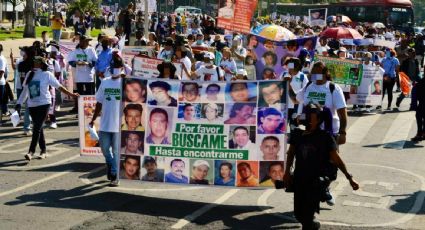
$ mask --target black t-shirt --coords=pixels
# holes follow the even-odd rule
[[[337,149],[336,143],[334,139],[330,134],[325,131],[321,130],[316,130],[315,132],[307,134],[299,132],[295,132],[291,134],[290,144],[295,146],[295,157],[296,159],[294,175],[294,181],[303,183],[315,181],[323,174],[326,166],[329,165],[330,157],[330,152]]]

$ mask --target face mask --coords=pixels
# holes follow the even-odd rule
[[[122,68],[114,68],[113,71],[112,75],[114,76],[112,77],[118,77],[122,74],[124,74],[124,72]]]
[[[254,61],[253,60],[249,60],[246,62],[250,65],[252,65]]]
[[[204,40],[197,40],[196,44],[198,45],[202,45],[203,41]]]
[[[20,56],[23,57],[25,56],[25,52],[24,51],[20,51]]]
[[[312,74],[311,79],[314,83],[317,83],[317,81],[322,81],[323,79],[323,75],[321,74]]]
[[[302,70],[303,73],[309,73],[309,67],[303,67]]]
[[[391,57],[391,53],[388,51],[386,51],[385,55],[388,59],[389,58]]]

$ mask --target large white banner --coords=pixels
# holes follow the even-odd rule
[[[361,83],[358,87],[354,86],[351,86],[350,91],[350,98],[349,103],[359,105],[381,105],[382,101],[382,91],[383,77],[384,71],[380,66],[363,65],[363,75]]]

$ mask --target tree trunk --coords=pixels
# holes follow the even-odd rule
[[[35,32],[34,17],[35,13],[34,8],[34,0],[26,0],[26,6],[24,10],[25,20],[26,24],[25,25],[23,36],[25,38],[35,38],[36,36]]]
[[[15,9],[16,5],[12,3],[12,15],[13,13],[12,20],[12,29],[15,29],[15,25],[16,15],[16,10]]]

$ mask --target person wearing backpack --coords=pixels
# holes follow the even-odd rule
[[[337,144],[331,134],[321,129],[320,126],[322,123],[333,122],[329,119],[327,120],[321,105],[310,103],[305,106],[305,119],[303,123],[307,130],[291,133],[289,141],[290,146],[287,152],[287,157],[285,171],[283,178],[283,183],[287,190],[292,187],[294,194],[294,214],[296,218],[302,225],[302,229],[320,229],[320,223],[315,218],[315,213],[319,213],[320,207],[320,201],[325,197],[330,178],[335,177],[335,172],[327,170],[331,164],[341,170],[349,182],[353,190],[358,190],[359,186],[347,169],[337,150]],[[295,160],[296,158],[294,172],[292,176],[291,169]]]
[[[301,62],[298,58],[292,57],[285,61],[284,65],[288,67],[288,73],[284,76],[283,80],[288,82],[288,94],[289,96],[287,104],[288,106],[288,118],[291,131],[298,126],[295,117],[292,116],[296,114],[298,107],[298,102],[296,99],[297,94],[305,88],[309,81],[306,75],[301,72],[302,68]]]
[[[72,97],[77,98],[80,94],[69,92],[65,87],[61,85],[52,72],[48,71],[48,65],[47,60],[42,57],[38,56],[34,57],[33,70],[28,72],[23,83],[23,90],[19,98],[15,107],[16,111],[20,111],[22,104],[26,101],[29,108],[29,112],[32,118],[33,124],[33,129],[32,138],[28,153],[24,156],[29,162],[34,155],[37,143],[38,143],[41,150],[40,157],[42,160],[46,157],[47,152],[43,128],[43,124],[48,114],[52,100],[52,96],[49,91],[49,85]]]

